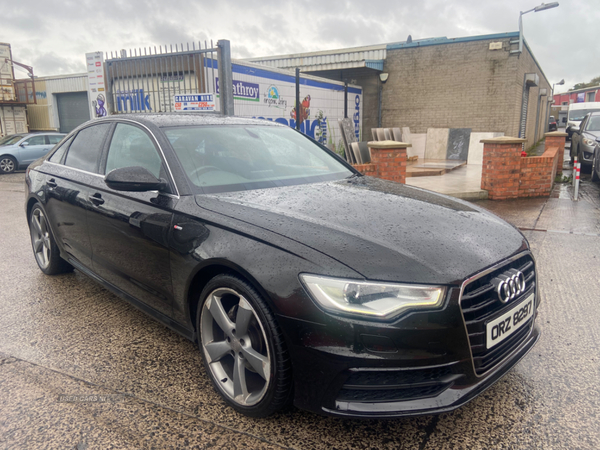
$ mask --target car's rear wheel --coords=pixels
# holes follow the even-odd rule
[[[11,173],[15,171],[17,168],[17,162],[15,158],[11,156],[7,155],[5,155],[0,157],[0,173],[5,174]]]
[[[203,355],[204,364],[214,386],[228,404],[239,412],[252,417],[265,417],[284,407],[289,400],[292,387],[290,362],[281,331],[276,322],[273,314],[259,293],[245,281],[233,275],[223,274],[212,279],[204,289],[200,297],[197,319],[199,334],[199,345]]]
[[[66,272],[73,270],[72,266],[60,257],[60,252],[57,246],[48,223],[45,213],[37,203],[31,210],[29,221],[31,239],[34,255],[39,268],[47,275],[53,275]]]

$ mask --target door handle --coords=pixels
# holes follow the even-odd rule
[[[57,187],[57,183],[56,183],[54,178],[50,179],[49,179],[46,184],[52,189]]]
[[[101,194],[97,193],[93,195],[91,195],[88,197],[91,202],[96,206],[102,205],[105,201],[106,200],[102,199]]]

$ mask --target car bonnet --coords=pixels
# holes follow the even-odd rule
[[[526,240],[518,230],[493,214],[465,202],[424,190],[369,177],[355,177],[339,181],[196,196],[196,203],[201,207],[269,230],[292,239],[334,258],[371,280],[408,281],[420,283],[453,284],[528,247]]]

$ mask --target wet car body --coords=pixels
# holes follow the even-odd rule
[[[104,175],[74,169],[45,158],[32,165],[27,177],[27,214],[38,203],[45,211],[63,259],[187,338],[197,341],[198,296],[210,280],[221,273],[232,273],[249,283],[265,300],[281,330],[291,363],[294,405],[322,414],[358,417],[394,417],[446,411],[462,405],[493,384],[530,350],[540,336],[533,311],[524,325],[497,346],[485,348],[486,324],[528,302],[536,310],[540,300],[535,264],[526,240],[518,230],[496,217],[468,203],[407,186],[362,176],[344,163],[351,176],[339,179],[245,190],[200,193],[188,184],[184,169],[160,127],[211,124],[223,125],[278,126],[258,121],[192,116],[127,116],[94,121],[113,126],[130,120],[155,138],[170,171],[168,192],[118,192],[107,187]],[[300,278],[302,274],[368,282],[404,283],[443,286],[443,299],[437,307],[425,310],[409,310],[389,320],[379,321],[324,311]],[[523,273],[526,286],[517,298],[506,304],[494,297],[494,282],[515,270]],[[105,160],[110,134],[108,130],[97,167]]]

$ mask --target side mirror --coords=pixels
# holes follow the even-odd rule
[[[29,146],[29,142],[25,141],[26,142],[22,142],[21,144],[18,145],[21,147],[25,147]]]
[[[571,129],[572,132],[577,132],[581,129],[580,128],[576,126],[572,126]]]
[[[126,167],[115,169],[110,172],[105,176],[104,180],[108,187],[114,190],[124,191],[140,192],[158,190],[164,190],[167,186],[167,181],[157,178],[146,169],[139,166]]]

